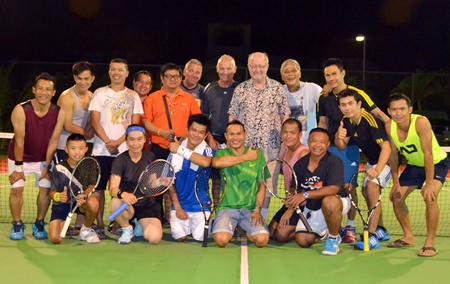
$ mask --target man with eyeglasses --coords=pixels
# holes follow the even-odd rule
[[[170,153],[169,148],[170,141],[174,141],[174,137],[181,137],[186,136],[187,132],[189,115],[200,114],[201,112],[199,105],[191,94],[180,89],[182,74],[180,67],[172,62],[161,66],[160,76],[162,84],[161,90],[151,93],[145,100],[143,104],[144,112],[142,119],[145,128],[150,134],[152,145],[152,149],[156,159],[166,159]],[[170,203],[167,197],[166,202],[166,219],[169,220],[170,208]]]
[[[180,86],[181,89],[193,95],[199,104],[200,105],[204,92],[204,86],[198,83],[202,76],[202,64],[199,60],[194,58],[189,60],[185,65],[183,72],[184,78]]]
[[[289,117],[290,111],[285,90],[280,83],[268,77],[267,73],[269,66],[269,60],[267,54],[262,52],[254,52],[249,55],[248,60],[248,68],[251,78],[240,84],[235,88],[228,112],[229,116],[229,121],[238,120],[243,123],[247,132],[245,144],[263,152],[267,161],[271,160],[278,157],[281,143],[281,137],[280,137],[282,122]],[[263,205],[262,214],[265,219],[267,214],[267,206],[271,197],[267,196]],[[273,180],[277,181],[277,175],[273,175]]]

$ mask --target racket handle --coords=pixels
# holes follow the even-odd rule
[[[209,232],[208,234],[209,229],[209,225],[205,225],[204,230],[203,238],[202,247],[207,247],[208,245],[208,238]]]
[[[128,203],[123,203],[118,209],[109,216],[108,217],[109,221],[112,221],[126,209],[129,205]]]
[[[61,231],[60,236],[61,238],[65,238],[67,232],[71,222],[73,214],[74,213],[70,212],[69,213],[66,219],[63,227]]]
[[[363,250],[364,252],[368,252],[370,251],[369,246],[369,233],[367,229],[364,229],[363,234],[363,239],[364,245]]]

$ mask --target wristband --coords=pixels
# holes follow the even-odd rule
[[[23,165],[23,161],[15,161],[15,165],[18,166],[19,166]]]
[[[53,200],[57,202],[60,202],[61,198],[61,193],[59,192],[55,192],[53,195]]]
[[[162,184],[160,180],[161,179],[157,179],[155,183],[155,187],[160,187]]]
[[[303,194],[303,195],[305,199],[305,200],[309,199],[309,193],[305,191]]]
[[[157,133],[158,136],[162,136],[160,135],[161,129],[161,128],[158,128]]]
[[[186,159],[187,159],[188,161],[193,153],[193,151],[185,147],[180,145],[178,148],[177,153],[178,154],[182,156]]]
[[[122,193],[123,193],[120,189],[117,193],[117,197],[118,199],[122,199]]]
[[[23,165],[15,165],[15,171],[18,172],[23,172]]]
[[[51,169],[51,165],[49,164],[44,164],[43,168],[48,170],[49,172]]]

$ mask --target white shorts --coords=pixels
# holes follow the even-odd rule
[[[384,188],[386,188],[391,178],[391,169],[389,165],[386,165],[381,172],[378,177],[381,183],[381,187]],[[371,168],[375,168],[376,167],[376,163],[375,165],[367,164],[365,169],[366,171]],[[365,187],[366,186],[368,181],[368,177],[366,176],[365,175],[363,182],[363,187]],[[376,184],[380,184],[379,183],[376,177],[375,179],[369,180]]]
[[[314,234],[321,238],[325,236],[328,232],[328,227],[321,209],[317,210],[311,210],[305,207],[303,214],[304,214],[313,231]],[[348,197],[339,197],[343,205],[343,209],[341,213],[344,218],[350,209],[351,205],[350,198]],[[296,227],[296,232],[307,232],[306,228],[301,220],[299,220]]]
[[[34,173],[36,181],[35,186],[38,187],[50,188],[51,184],[50,180],[46,179],[40,179],[41,174],[44,169],[45,161],[41,162],[24,162],[23,165],[23,171],[26,178],[28,176]],[[8,159],[8,170],[9,176],[15,169],[15,161],[10,159]],[[25,185],[25,181],[21,179],[17,181],[10,187],[15,188],[24,187]]]
[[[205,222],[204,217],[202,212],[187,212],[189,218],[186,220],[177,219],[176,215],[175,210],[171,210],[170,217],[170,224],[172,237],[175,239],[179,239],[186,236],[192,234],[193,239],[199,241],[203,241],[204,229]],[[210,212],[206,212],[206,216],[209,217]]]

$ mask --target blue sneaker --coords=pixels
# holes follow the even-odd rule
[[[13,240],[20,240],[24,239],[24,232],[25,226],[23,222],[21,221],[17,222],[12,222],[12,228],[10,234],[10,239]]]
[[[137,237],[143,237],[143,231],[141,226],[137,220],[138,219],[134,219],[134,225],[135,223],[134,230],[134,236]]]
[[[33,236],[37,239],[47,239],[47,233],[45,229],[45,224],[43,220],[37,220],[32,226]]]
[[[372,234],[371,234],[369,238],[369,248],[370,250],[375,249],[380,247],[380,243],[376,235]],[[364,243],[363,239],[361,239],[354,245],[355,249],[362,250],[364,250]]]
[[[342,238],[338,235],[339,236],[335,239],[333,239],[329,237],[326,238],[324,242],[322,254],[327,255],[337,255],[337,254],[339,251],[339,245],[341,242]]]
[[[376,235],[379,241],[386,241],[390,240],[390,236],[386,228],[382,226],[378,226],[375,232]]]

